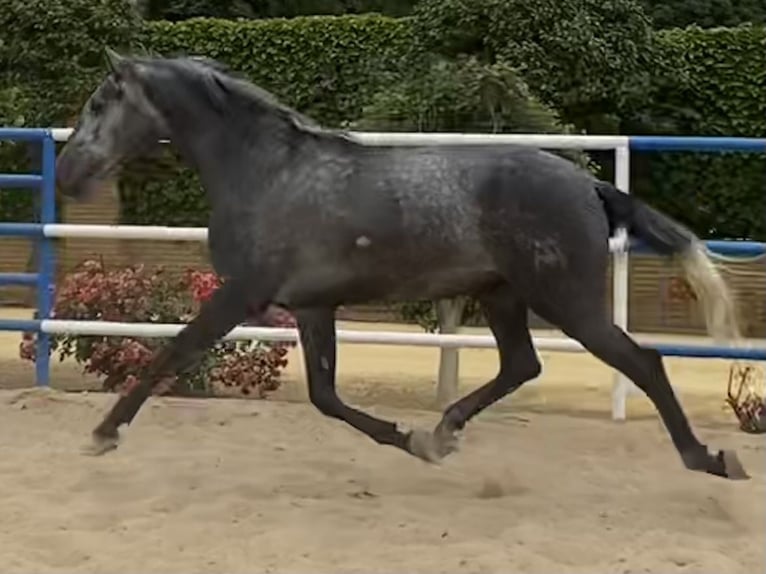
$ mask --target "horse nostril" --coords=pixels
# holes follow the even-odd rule
[[[66,194],[72,186],[72,169],[71,164],[65,161],[58,161],[55,170],[55,181],[56,187]]]

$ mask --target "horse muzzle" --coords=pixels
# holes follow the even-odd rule
[[[66,197],[80,201],[91,199],[100,188],[102,188],[109,176],[110,171],[109,164],[101,158],[92,156],[75,147],[66,147],[56,160],[56,187]]]

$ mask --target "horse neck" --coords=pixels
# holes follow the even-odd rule
[[[210,110],[204,112],[176,110],[170,116],[168,123],[171,141],[179,152],[185,163],[196,172],[214,205],[218,194],[240,191],[252,195],[267,184],[270,174],[278,172],[295,156],[295,151],[301,148],[301,135],[285,120],[266,113],[251,113],[244,117],[232,112],[221,121],[221,116]],[[244,175],[256,173],[255,178]]]

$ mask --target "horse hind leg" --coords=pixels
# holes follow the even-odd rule
[[[497,343],[500,365],[499,372],[495,378],[449,406],[433,432],[415,430],[411,439],[411,448],[419,457],[435,463],[457,449],[457,434],[469,420],[497,401],[516,390],[526,382],[537,377],[542,369],[534,348],[528,326],[528,307],[511,291],[509,285],[505,284],[478,298]]]
[[[334,310],[330,307],[320,309],[301,309],[294,311],[298,325],[306,369],[310,402],[325,416],[341,420],[369,437],[379,444],[394,446],[409,452],[410,433],[401,432],[394,423],[379,419],[347,405],[338,396],[335,383],[336,363],[336,338]]]
[[[569,336],[577,340],[590,352],[605,363],[621,372],[630,379],[645,393],[655,406],[684,464],[688,469],[734,479],[746,479],[747,475],[733,452],[720,451],[714,455],[709,453],[707,447],[697,439],[681,406],[672,389],[659,352],[655,350],[641,347],[608,317],[603,292],[594,284],[591,289],[577,289],[577,293],[570,293],[568,297],[559,299],[557,306],[550,303],[533,305],[533,309],[543,318],[557,325]]]

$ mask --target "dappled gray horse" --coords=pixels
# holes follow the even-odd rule
[[[609,260],[608,237],[621,225],[664,255],[679,255],[706,310],[710,331],[730,339],[739,335],[727,287],[707,257],[703,244],[685,227],[557,155],[533,149],[503,145],[469,146],[375,147],[361,145],[345,133],[323,129],[252,84],[228,73],[220,64],[201,58],[126,58],[108,50],[111,72],[84,106],[74,132],[57,160],[58,188],[71,197],[86,198],[127,159],[150,152],[160,139],[169,139],[187,165],[197,172],[211,204],[208,241],[213,266],[225,282],[196,317],[156,356],[141,381],[119,400],[93,433],[96,454],[116,447],[120,425],[129,424],[160,379],[187,366],[203,351],[245,319],[249,308],[261,310],[274,303],[295,313],[304,350],[311,402],[324,414],[344,421],[379,443],[393,446],[435,463],[456,448],[457,434],[470,418],[541,373],[527,324],[528,308],[583,344],[592,354],[629,377],[653,401],[685,466],[731,479],[747,477],[733,452],[712,453],[696,438],[671,387],[658,351],[642,348],[611,321],[606,303],[605,278]],[[335,389],[336,354],[335,311],[339,305],[376,300],[440,299],[469,294],[480,301],[498,346],[500,367],[496,378],[449,406],[434,431],[408,431],[343,404]]]

